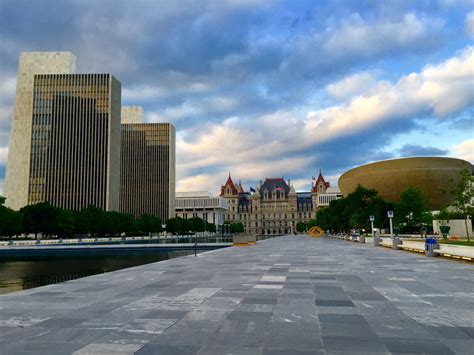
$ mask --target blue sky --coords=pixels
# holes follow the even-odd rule
[[[114,74],[122,83],[122,103],[144,106],[146,122],[172,122],[177,128],[177,187],[178,191],[207,190],[216,194],[229,172],[247,188],[265,177],[291,178],[297,190],[309,189],[312,177],[321,169],[334,186],[339,175],[349,168],[372,161],[407,156],[449,156],[474,161],[474,10],[470,1],[457,0],[273,1],[266,0],[162,1],[103,1],[0,0],[0,192],[2,188],[7,160],[19,51],[71,51],[77,55],[77,72],[105,72]]]

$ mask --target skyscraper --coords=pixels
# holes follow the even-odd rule
[[[14,209],[18,209],[28,204],[28,190],[30,167],[30,155],[32,124],[32,115],[33,83],[35,74],[48,74],[52,73],[61,74],[69,74],[75,72],[75,56],[69,52],[22,52],[20,54],[16,88],[16,92],[8,157],[8,161],[5,184],[6,205]]]
[[[120,131],[121,83],[110,74],[35,74],[32,113],[31,156],[29,169],[28,204],[46,201],[60,208],[79,210],[91,204],[105,210],[119,210],[120,174]]]
[[[8,206],[17,209],[30,204],[46,201],[55,206],[67,209],[79,210],[92,204],[104,210],[118,210],[139,216],[146,213],[158,216],[164,221],[175,216],[175,128],[169,124],[145,124],[143,118],[143,108],[137,106],[121,107],[121,83],[110,74],[75,74],[75,56],[68,52],[33,52],[20,55],[15,105],[5,187]]]
[[[145,214],[150,214],[161,218],[163,222],[175,216],[175,129],[173,125],[166,123],[130,123],[121,125],[122,129],[121,156],[121,202],[120,211],[138,216]]]

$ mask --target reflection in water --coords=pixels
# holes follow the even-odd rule
[[[0,294],[7,293],[66,281],[102,273],[135,266],[169,259],[194,253],[194,251],[142,251],[116,252],[88,254],[80,254],[70,255],[60,254],[52,256],[34,257],[9,258],[1,257],[0,262]]]

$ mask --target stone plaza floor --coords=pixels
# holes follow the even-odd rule
[[[305,236],[286,236],[260,242],[252,247],[233,247],[131,268],[62,283],[0,296],[0,353],[72,354],[297,354],[474,354],[474,264],[442,258],[430,258],[423,255],[326,238],[315,239]]]

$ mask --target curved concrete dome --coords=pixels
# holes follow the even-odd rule
[[[339,179],[339,186],[343,195],[345,196],[354,191],[359,184],[364,187],[374,189],[378,191],[380,196],[387,201],[394,202],[399,201],[400,195],[406,188],[411,186],[420,188],[428,203],[430,210],[438,210],[444,207],[448,204],[452,203],[452,199],[449,194],[443,194],[439,187],[448,187],[453,184],[449,181],[451,178],[456,182],[459,177],[459,172],[466,167],[472,173],[473,166],[469,162],[459,159],[451,158],[429,157],[414,157],[382,161],[368,164],[355,168],[344,173]]]

